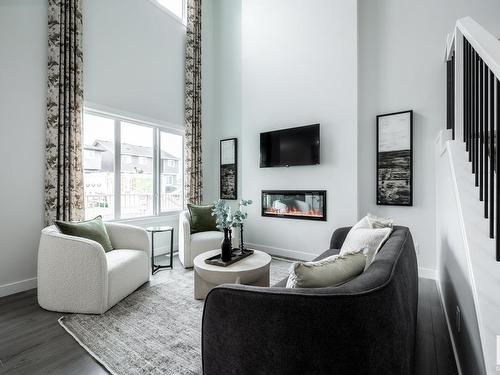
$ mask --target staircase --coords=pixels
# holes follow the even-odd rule
[[[449,327],[460,369],[463,374],[497,374],[496,337],[500,332],[500,203],[498,192],[500,188],[500,174],[496,174],[496,161],[499,157],[500,150],[496,145],[496,135],[500,125],[500,42],[471,18],[467,17],[457,21],[455,28],[446,45],[447,83],[447,130],[442,131],[436,142],[437,246],[439,284]]]

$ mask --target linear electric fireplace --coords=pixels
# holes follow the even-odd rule
[[[326,190],[304,190],[296,191],[282,190],[278,191],[274,190],[272,191],[262,191],[262,216],[311,220],[322,221],[326,221]]]

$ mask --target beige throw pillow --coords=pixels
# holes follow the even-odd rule
[[[348,252],[342,255],[334,255],[315,262],[295,262],[292,267],[286,286],[288,288],[310,288],[331,287],[343,284],[351,280],[363,272],[366,262],[366,257],[363,253],[363,249],[353,252]]]
[[[366,249],[366,264],[365,269],[367,269],[372,262],[376,254],[380,248],[388,238],[392,231],[392,227],[374,228],[371,227],[368,215],[362,219],[354,226],[351,229],[347,235],[339,254],[343,254],[360,249]]]

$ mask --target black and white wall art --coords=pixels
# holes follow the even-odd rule
[[[413,175],[412,166],[413,162],[412,149],[413,111],[410,110],[377,116],[377,205],[413,206]]]
[[[220,199],[231,200],[237,200],[237,138],[231,138],[229,139],[224,139],[220,141]]]

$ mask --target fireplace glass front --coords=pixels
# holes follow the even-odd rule
[[[326,221],[326,191],[308,191],[304,190],[298,191],[293,191],[284,190],[280,191],[262,191],[262,216],[311,220]]]

